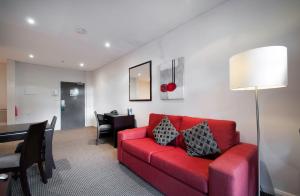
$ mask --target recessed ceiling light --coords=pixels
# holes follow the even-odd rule
[[[79,65],[80,67],[84,67],[85,64],[84,63],[80,63]]]
[[[27,23],[31,25],[34,25],[36,23],[34,19],[30,17],[26,18]]]
[[[139,78],[142,74],[140,73],[139,73],[137,74]]]
[[[108,48],[112,45],[108,42],[105,42],[105,47]]]
[[[32,54],[27,55],[30,57],[28,58],[34,58],[34,55]]]
[[[82,35],[87,34],[87,30],[85,28],[81,27],[76,27],[75,30],[75,32]]]

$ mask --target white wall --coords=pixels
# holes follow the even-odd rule
[[[7,120],[7,124],[14,124],[15,122],[15,61],[8,59],[7,62],[7,75],[6,73],[7,81]]]
[[[19,111],[19,115],[16,119],[16,123],[35,122],[47,119],[51,120],[53,115],[56,115],[58,117],[56,129],[61,129],[60,112],[60,81],[71,82],[79,82],[86,83],[86,72],[77,70],[57,68],[46,66],[36,65],[25,63],[20,62],[16,62],[15,75],[15,85],[16,105]],[[58,96],[53,96],[53,90],[58,90],[59,93]],[[86,114],[86,122],[91,121],[87,118],[91,116]],[[86,104],[89,103],[87,96],[86,97]],[[87,84],[87,90],[91,87]],[[90,111],[86,109],[86,113]],[[26,91],[28,93],[23,93]]]
[[[6,64],[4,63],[0,63],[0,109],[6,109],[7,106],[6,99],[7,94],[6,89]]]
[[[241,140],[252,143],[256,143],[256,129],[254,95],[251,91],[234,92],[229,90],[229,59],[232,55],[245,50],[258,47],[272,45],[284,45],[288,47],[289,69],[289,84],[287,88],[260,91],[260,102],[261,116],[263,169],[262,173],[263,187],[265,191],[272,192],[273,187],[293,194],[300,195],[300,140],[298,133],[300,118],[300,74],[300,1],[292,0],[231,0],[201,16],[200,16],[160,38],[150,43],[136,51],[120,59],[97,70],[94,74],[94,105],[98,112],[105,112],[115,109],[125,113],[127,107],[132,107],[139,126],[146,125],[148,120],[148,113],[153,112],[235,120],[241,133]],[[162,101],[159,97],[159,65],[167,59],[185,56],[185,100],[171,101]],[[128,68],[152,59],[153,85],[153,102],[128,102]]]
[[[93,73],[91,72],[86,72],[86,84],[85,88],[86,92],[86,108],[85,106],[86,112],[86,123],[85,121],[86,126],[96,126],[96,120],[94,114],[94,95],[93,97],[94,92],[93,83],[94,85],[93,78]]]

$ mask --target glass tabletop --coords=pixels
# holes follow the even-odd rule
[[[0,128],[0,135],[7,134],[23,132],[27,132],[27,129],[28,131],[30,125],[35,123],[25,123],[23,124],[19,124],[5,125],[1,125]],[[46,130],[50,130],[51,128],[49,124],[48,123]]]

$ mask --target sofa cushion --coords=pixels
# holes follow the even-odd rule
[[[191,128],[184,131],[183,134],[186,146],[187,146],[187,151],[188,155],[193,156],[202,156],[213,155],[221,152],[212,134],[208,125],[207,121],[205,121]]]
[[[173,146],[162,146],[156,143],[153,139],[149,138],[141,138],[143,139],[124,140],[122,143],[122,148],[123,150],[148,163],[150,163],[150,159],[152,154],[158,152],[171,150],[176,148]]]
[[[192,187],[207,194],[208,190],[208,166],[213,161],[196,157],[188,156],[186,152],[181,148],[177,148],[172,150],[154,153],[151,158],[150,164],[158,169]]]
[[[153,131],[153,133],[156,143],[160,144],[161,145],[165,146],[176,138],[179,134],[175,127],[172,124],[168,118],[168,117],[165,116],[161,121],[155,128]]]
[[[236,144],[236,124],[234,121],[222,120],[208,119],[189,117],[185,116],[183,117],[182,118],[182,122],[179,130],[180,134],[177,138],[177,139],[176,143],[183,148],[186,149],[186,145],[185,144],[183,135],[182,135],[184,130],[188,129],[206,120],[207,121],[211,131],[222,153],[228,149]]]
[[[153,138],[154,139],[153,131],[154,129],[160,122],[163,118],[163,117],[167,116],[170,121],[176,129],[177,130],[179,130],[181,122],[182,117],[180,116],[169,115],[159,114],[155,114],[151,113],[149,116],[149,124],[147,128],[147,137]]]

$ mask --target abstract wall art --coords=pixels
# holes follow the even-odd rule
[[[184,97],[184,77],[183,79],[184,73],[184,57],[179,57],[166,62],[161,64],[160,67],[160,97],[162,100],[183,99]]]

